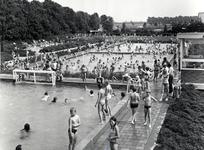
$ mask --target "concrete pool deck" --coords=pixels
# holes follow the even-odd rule
[[[154,147],[156,139],[162,124],[165,117],[166,111],[169,105],[164,103],[166,102],[153,103],[152,108],[152,126],[153,127],[149,128],[143,125],[144,121],[143,103],[141,100],[136,115],[136,124],[134,125],[131,124],[131,110],[126,107],[127,102],[127,98],[118,103],[112,111],[112,114],[117,118],[121,136],[119,140],[119,150],[150,150]],[[98,125],[82,140],[76,145],[76,150],[100,150],[109,149],[109,142],[106,140],[109,134],[110,126],[108,120],[102,125]],[[69,78],[65,78],[61,84],[74,85],[96,85],[95,79],[88,79],[84,83],[81,79]],[[160,91],[161,85],[161,80],[156,84],[151,82],[150,86],[152,91],[151,95],[158,99],[159,99],[161,95]],[[13,81],[12,75],[6,74],[0,74],[0,80]],[[114,82],[109,82],[113,86],[121,87],[126,87],[126,83]]]
[[[131,112],[130,108],[126,108],[127,100],[124,100],[121,104],[120,108],[116,114],[114,108],[113,111],[113,115],[117,118],[118,124],[120,131],[120,138],[118,141],[119,146],[119,150],[153,150],[153,149],[156,144],[157,137],[164,120],[168,106],[167,102],[163,102],[153,103],[152,108],[152,115],[151,113],[152,119],[151,128],[148,127],[143,125],[144,123],[144,110],[143,106],[144,106],[142,99],[139,103],[139,106],[136,113],[136,124],[134,125],[131,124]],[[78,145],[76,150],[110,150],[109,146],[109,142],[107,139],[109,135],[110,131],[110,126],[108,120],[105,125],[101,126],[99,125],[97,126],[98,130],[99,131],[104,133],[97,133],[97,131],[92,131],[96,133],[95,134],[94,138],[90,139],[90,142],[85,146],[83,148]],[[160,92],[161,82],[159,82],[155,85],[154,86],[152,81],[151,83],[151,87],[152,91],[151,95],[158,99],[160,98],[161,94]],[[80,143],[78,144],[82,144],[84,143]]]

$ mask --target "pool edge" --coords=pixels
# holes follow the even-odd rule
[[[94,144],[101,136],[106,130],[109,126],[109,122],[108,120],[102,125],[98,125],[83,139],[77,144],[75,149],[78,150],[88,150],[93,147]],[[113,108],[112,112],[113,116],[117,118],[120,114],[126,107],[127,101],[127,99],[123,100],[122,100]]]

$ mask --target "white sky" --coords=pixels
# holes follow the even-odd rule
[[[182,16],[198,16],[199,11],[200,12],[204,12],[204,0],[51,0],[63,6],[66,6],[72,8],[75,12],[79,11],[83,11],[86,12],[91,15],[92,14],[96,12],[98,13],[99,17],[104,14],[113,17],[113,18],[115,22],[134,21],[146,21],[148,17],[173,17],[181,15]],[[45,0],[40,0],[38,1],[42,2]]]

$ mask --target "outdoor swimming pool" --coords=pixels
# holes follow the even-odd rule
[[[1,120],[0,125],[0,150],[14,149],[18,144],[21,144],[23,149],[28,150],[53,150],[55,149],[66,150],[68,145],[69,141],[67,133],[68,127],[68,119],[70,115],[70,108],[72,107],[76,108],[77,112],[81,119],[82,124],[79,129],[78,136],[78,142],[88,135],[93,128],[98,125],[99,121],[96,107],[94,107],[97,97],[97,90],[95,86],[94,92],[95,94],[93,98],[89,97],[88,91],[85,90],[84,87],[73,87],[61,85],[54,86],[40,85],[33,85],[23,84],[15,85],[10,82],[6,82],[0,81],[0,116]],[[29,123],[31,127],[32,132],[29,138],[24,139],[20,139],[20,131],[23,127],[25,123]],[[48,91],[50,97],[49,101],[40,101],[45,91]],[[112,108],[116,105],[118,101],[115,96],[110,104]],[[56,95],[58,100],[56,104],[49,104],[50,102]],[[117,96],[119,97],[122,90],[118,89],[114,90]],[[65,98],[68,98],[68,104],[64,103]]]
[[[88,68],[90,72],[92,71],[97,64],[98,60],[101,59],[108,67],[113,63],[112,58],[118,57],[122,57],[122,54],[111,54],[110,56],[107,54],[100,54],[96,52],[96,48],[90,51],[92,51],[92,55],[91,53],[73,58],[69,59],[72,61],[70,62],[74,62],[77,64],[73,66],[69,65],[69,66],[68,70],[71,72],[80,72],[81,65],[84,63]],[[160,59],[161,63],[163,59],[165,57],[167,57],[168,61],[172,56],[172,54],[161,55],[161,59],[159,54],[156,55],[156,58],[153,57],[153,54],[150,55],[146,54],[145,55],[141,54],[136,54],[131,60],[130,58],[130,54],[123,54],[124,58],[117,63],[115,65],[115,71],[124,71],[125,66],[125,62],[130,64],[132,62],[133,64],[137,60],[140,66],[143,60],[147,66],[153,69],[155,59]],[[130,52],[135,51],[135,50],[136,45],[139,49],[140,46],[146,51],[147,48],[151,46],[151,44],[135,43],[133,44],[132,44]],[[128,47],[125,45],[121,45],[120,50],[121,48],[121,52],[128,52]],[[91,63],[89,63],[90,57],[92,57],[94,54],[97,59]],[[160,49],[164,50],[166,47],[166,45],[171,45],[169,44],[162,44],[164,43],[160,44]],[[62,67],[62,70],[66,70],[66,63],[65,61]],[[127,69],[131,72],[137,72],[137,66],[135,71],[131,68],[129,68]],[[118,52],[118,51],[116,46],[113,52]],[[60,58],[62,59],[67,56],[61,56]],[[100,52],[107,52],[107,50],[103,50]],[[79,59],[80,61],[80,63],[78,64],[76,63]],[[109,60],[109,62],[107,62],[107,57]],[[120,68],[122,69],[119,70],[119,66]],[[120,66],[121,65],[123,67],[120,67]]]

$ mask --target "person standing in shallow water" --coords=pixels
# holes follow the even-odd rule
[[[105,105],[107,112],[108,116],[111,117],[111,110],[109,104],[109,102],[111,99],[113,91],[111,86],[107,80],[105,83],[106,84],[105,93],[106,98],[105,99]]]
[[[98,112],[100,121],[99,125],[100,123],[102,126],[103,122],[103,115],[105,118],[105,110],[104,112],[105,104],[105,91],[102,87],[102,84],[100,83],[99,82],[98,87],[99,89],[97,103],[96,101],[95,108],[98,103]]]
[[[119,127],[117,125],[117,121],[115,117],[113,117],[115,116],[111,117],[109,121],[110,123],[111,128],[108,140],[110,141],[110,150],[118,150],[118,138],[120,138]]]
[[[78,127],[79,127],[81,123],[80,118],[76,113],[76,109],[72,107],[70,110],[70,112],[71,116],[69,117],[68,124],[69,124],[68,131],[69,140],[70,140],[69,146],[69,150],[74,150],[75,148],[76,143],[77,139],[77,133]]]

